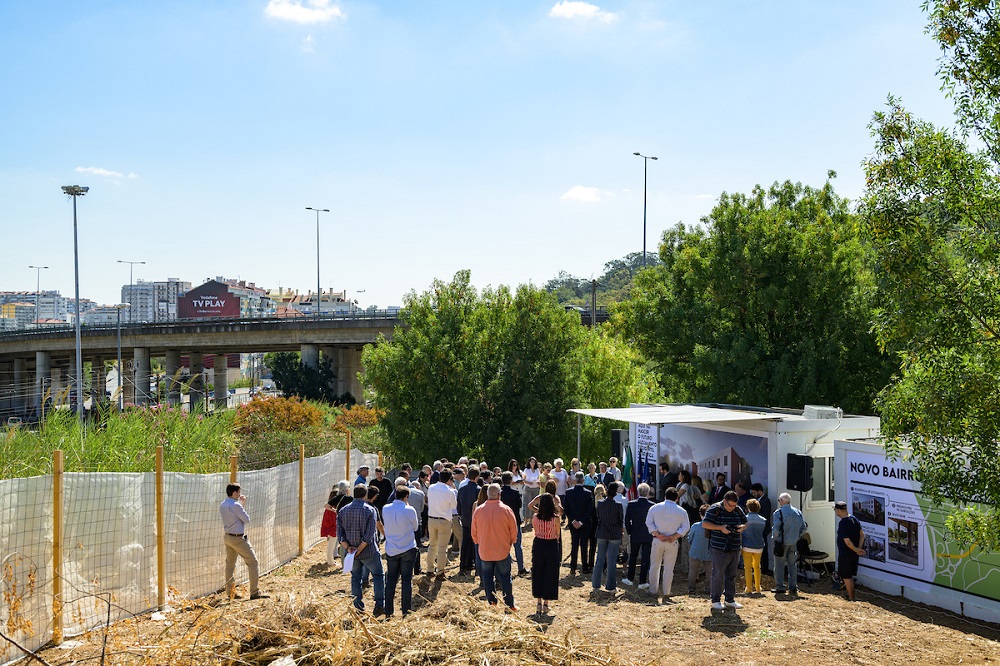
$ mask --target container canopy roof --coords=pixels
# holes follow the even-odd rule
[[[782,420],[783,415],[774,413],[717,408],[691,405],[651,405],[639,407],[600,409],[569,409],[570,412],[598,418],[646,424],[685,424],[741,421]]]

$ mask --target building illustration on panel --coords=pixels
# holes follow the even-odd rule
[[[711,457],[702,460],[697,463],[697,474],[709,482],[713,482],[717,474],[721,473],[725,475],[726,484],[733,488],[737,482],[741,482],[747,488],[752,482],[753,467],[733,448],[728,447],[721,450]]]

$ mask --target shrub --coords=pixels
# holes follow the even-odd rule
[[[234,424],[234,432],[241,437],[248,437],[274,431],[295,433],[319,428],[324,421],[324,414],[321,409],[296,397],[287,398],[281,397],[263,397],[259,396],[237,409]]]

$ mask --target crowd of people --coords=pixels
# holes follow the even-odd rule
[[[561,458],[542,465],[532,456],[523,469],[512,459],[505,470],[465,456],[455,463],[442,458],[417,470],[403,463],[395,480],[388,479],[383,468],[360,467],[353,485],[345,479],[332,489],[324,510],[320,535],[327,538],[326,562],[332,567],[339,561],[351,577],[351,592],[356,609],[365,611],[364,590],[370,578],[376,616],[394,617],[397,585],[400,593],[399,613],[404,616],[412,611],[412,581],[415,574],[444,579],[450,556],[458,559],[458,575],[477,580],[488,604],[498,606],[501,600],[509,612],[519,611],[513,592],[513,576],[529,577],[537,614],[546,614],[558,597],[563,556],[563,529],[569,532],[569,575],[588,577],[595,597],[615,592],[619,583],[668,599],[673,595],[673,576],[678,564],[687,564],[687,594],[695,595],[702,575],[714,610],[742,608],[735,595],[739,567],[744,568],[744,595],[763,594],[762,573],[773,574],[776,594],[797,594],[797,546],[808,526],[786,492],[780,495],[774,512],[762,485],[737,482],[731,490],[720,473],[713,488],[705,488],[700,478],[684,469],[673,471],[664,463],[657,489],[640,482],[630,502],[616,457],[584,468],[575,457],[567,468]],[[227,538],[226,586],[232,596],[235,559],[242,556],[251,571],[251,598],[259,597],[256,558],[245,534],[249,519],[239,486],[230,485],[221,510]],[[840,501],[835,509],[842,520],[838,538],[838,561],[849,598],[854,599],[853,581],[865,536]],[[522,547],[524,529],[534,531],[529,566]]]

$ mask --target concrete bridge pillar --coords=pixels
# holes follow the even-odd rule
[[[150,389],[150,378],[151,374],[150,361],[150,349],[138,347],[133,349],[135,396],[135,402],[139,405],[147,405],[153,402]]]
[[[27,362],[25,358],[15,358],[13,361],[13,368],[12,372],[14,391],[14,403],[13,407],[19,415],[26,411],[28,388],[25,381]]]
[[[190,380],[189,391],[189,412],[201,411],[205,393],[205,382],[204,377],[203,354],[200,352],[189,352],[189,359]]]
[[[358,403],[364,403],[364,394],[363,383],[359,376],[364,370],[361,362],[362,350],[354,349],[347,350],[348,360],[347,364],[348,368],[348,390],[353,396]]]
[[[167,350],[165,353],[165,375],[167,404],[171,406],[176,406],[180,401],[180,390],[179,373],[181,366],[179,350]]]
[[[317,370],[319,366],[319,346],[314,344],[303,344],[300,348],[301,363],[306,366],[310,367]]]
[[[124,404],[136,404],[136,388],[134,373],[135,364],[133,359],[128,359],[123,356],[122,380],[123,400]]]
[[[91,386],[90,393],[92,409],[104,404],[106,397],[106,381],[107,377],[103,357],[93,357],[91,360]]]
[[[52,399],[55,405],[65,405],[68,399],[68,394],[66,390],[65,378],[66,374],[64,370],[61,366],[62,359],[51,362],[49,383]]]
[[[12,370],[12,362],[0,363],[0,410],[5,416],[10,415],[13,409],[13,400],[14,396]]]
[[[34,405],[36,414],[40,419],[44,414],[46,394],[51,385],[51,353],[46,351],[36,351],[35,366]]]
[[[228,358],[226,354],[216,354],[214,358],[213,382],[214,386],[214,409],[218,411],[225,410],[228,406],[228,368],[227,364]]]
[[[336,392],[338,397],[343,395],[348,389],[348,370],[346,362],[347,357],[345,348],[335,348],[335,361],[334,366],[336,374]]]

